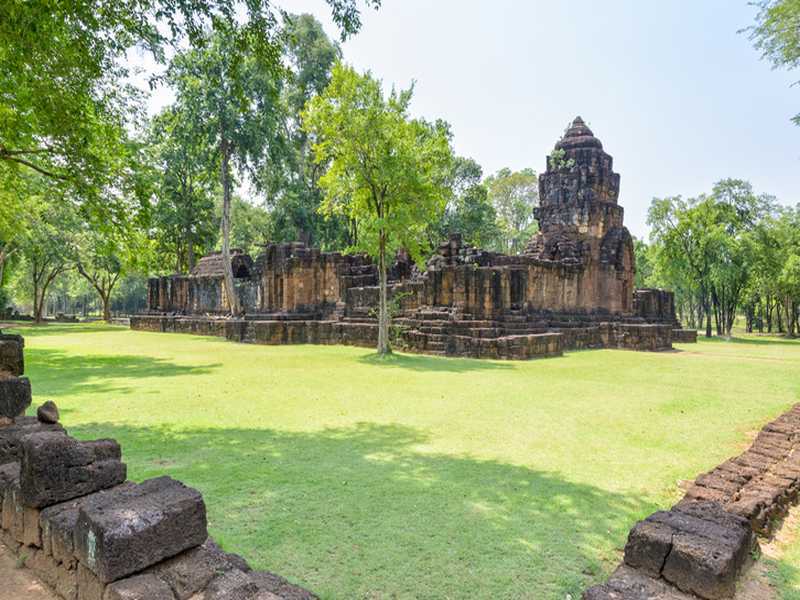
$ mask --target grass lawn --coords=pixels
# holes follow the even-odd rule
[[[80,438],[115,437],[121,442],[131,478],[137,480],[168,473],[204,491],[212,534],[226,549],[243,554],[254,567],[278,572],[328,598],[563,598],[606,576],[618,560],[629,529],[636,520],[679,498],[679,483],[741,451],[750,433],[800,399],[800,342],[755,337],[678,346],[678,352],[652,354],[610,350],[575,352],[560,358],[526,362],[501,362],[400,355],[378,362],[367,349],[329,346],[252,346],[193,336],[139,332],[97,325],[49,326],[19,329],[26,337],[27,367],[37,403],[53,398],[69,431]]]

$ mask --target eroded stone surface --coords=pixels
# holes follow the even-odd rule
[[[207,538],[205,505],[199,492],[169,477],[150,479],[122,493],[110,493],[92,498],[81,506],[75,528],[75,552],[81,562],[94,572],[101,581],[109,582],[137,572],[185,550],[202,544]]]
[[[23,414],[27,408],[31,403],[31,388],[29,380],[25,377],[21,377],[5,376],[0,372],[0,416],[12,419]]]
[[[126,466],[121,461],[120,446],[114,440],[102,440],[83,442],[57,432],[27,434],[22,440],[22,454],[20,476],[20,485],[23,502],[28,506],[41,508],[120,484],[125,480]]]

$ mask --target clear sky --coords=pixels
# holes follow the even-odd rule
[[[387,85],[406,87],[415,80],[414,112],[429,119],[442,118],[452,123],[456,152],[477,159],[487,175],[503,167],[544,169],[545,158],[571,119],[580,114],[614,158],[615,169],[622,176],[620,201],[626,210],[626,223],[635,236],[646,236],[646,210],[653,196],[677,195],[692,196],[709,190],[714,181],[727,177],[748,179],[758,191],[773,194],[786,204],[800,203],[800,129],[789,121],[800,109],[800,86],[790,87],[800,74],[772,70],[739,30],[752,24],[756,10],[744,0],[485,0],[384,0],[380,11],[365,11],[362,31],[343,45],[344,59],[362,71],[369,69]],[[325,0],[279,0],[275,2],[293,13],[310,12],[322,21],[330,35],[337,36]],[[160,89],[150,103],[155,107],[167,101],[169,94]]]
[[[800,129],[789,121],[800,109],[800,86],[790,87],[800,74],[771,70],[739,30],[752,24],[755,10],[743,0],[604,0],[384,0],[380,11],[364,13],[362,31],[343,45],[345,60],[361,70],[369,69],[386,83],[405,87],[416,80],[413,110],[426,118],[443,118],[452,124],[457,153],[475,158],[488,174],[503,167],[544,169],[545,158],[569,121],[580,114],[604,144],[622,178],[620,201],[626,209],[626,223],[635,236],[646,235],[646,210],[652,196],[700,194],[721,177],[750,179],[757,191],[775,194],[784,204],[800,203]],[[281,6],[293,12],[310,12],[322,21],[330,35],[336,35],[324,0],[285,0]]]

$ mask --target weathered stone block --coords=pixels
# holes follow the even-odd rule
[[[37,433],[26,436],[23,440],[23,453],[21,462],[20,481],[23,502],[28,506],[44,507],[120,484],[126,479],[126,465],[120,461],[121,454],[119,446],[114,440],[101,440],[89,442],[82,442],[58,433]]]
[[[259,587],[248,574],[238,569],[234,569],[226,572],[214,578],[210,583],[205,593],[206,596],[215,600],[255,600],[259,594]]]
[[[145,574],[141,574],[112,583],[107,586],[103,600],[175,600],[175,597],[168,585],[153,575]]]
[[[622,564],[612,575],[606,583],[589,588],[582,596],[583,600],[695,600],[695,596],[688,595],[668,585],[662,580],[654,579],[636,569],[623,565]]]
[[[42,546],[40,523],[39,525],[40,510],[26,506],[23,509],[23,538],[22,543],[27,546],[33,546],[39,548]]]
[[[41,510],[40,522],[43,538],[43,547],[54,559],[63,564],[69,569],[74,569],[77,561],[74,554],[74,535],[80,509],[84,504],[110,494],[119,494],[136,489],[137,485],[129,481],[113,488],[51,506]]]
[[[249,574],[251,578],[257,585],[260,590],[269,592],[275,595],[282,600],[319,600],[318,596],[307,590],[299,586],[292,584],[282,577],[268,572],[262,572],[254,571]]]
[[[668,525],[645,520],[638,523],[632,528],[629,534],[624,553],[624,563],[638,569],[655,578],[659,577],[665,561],[672,547],[672,537],[674,533],[674,529]]]
[[[113,581],[139,571],[190,548],[201,545],[207,537],[205,504],[199,492],[168,477],[162,477],[145,481],[129,492],[104,494],[90,500],[81,507],[75,530],[75,555],[104,582]]]
[[[187,600],[204,589],[213,578],[225,572],[236,568],[245,571],[238,557],[225,552],[209,537],[200,547],[190,549],[149,568],[146,572],[151,573],[168,584],[178,600]]]
[[[5,371],[15,376],[21,376],[24,372],[24,340],[22,336],[11,334],[4,334],[0,333],[0,371]]]
[[[12,425],[0,428],[0,465],[21,460],[22,452],[22,439],[27,435],[38,432],[59,432],[63,434],[64,430],[62,426],[58,424],[45,424],[38,422],[35,417],[18,417]]]
[[[29,380],[25,377],[21,377],[7,376],[0,372],[0,417],[14,418],[22,415],[31,403],[31,388]]]
[[[77,594],[78,600],[103,600],[106,584],[99,579],[92,571],[81,564],[78,564],[77,571]]]

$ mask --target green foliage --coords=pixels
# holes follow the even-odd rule
[[[312,99],[303,115],[304,128],[314,139],[314,161],[328,167],[319,182],[325,194],[321,209],[325,214],[342,216],[356,224],[358,235],[353,247],[377,259],[380,277],[379,353],[388,352],[388,333],[389,321],[386,293],[387,257],[391,257],[402,248],[416,261],[422,261],[428,241],[426,234],[428,223],[439,219],[446,205],[448,192],[446,178],[451,169],[452,157],[448,130],[443,122],[432,123],[408,117],[408,109],[413,90],[394,91],[384,98],[380,82],[367,73],[362,75],[340,62],[333,69],[331,81],[324,93]]]
[[[482,182],[482,169],[478,163],[470,158],[456,157],[452,164],[452,168],[447,183],[450,192],[446,208],[440,220],[430,224],[429,238],[432,246],[446,239],[450,233],[461,233],[465,242],[480,248],[494,248],[499,245],[502,233],[497,221],[496,211],[489,200],[486,187]]]
[[[500,244],[497,249],[509,253],[518,253],[522,251],[527,243],[537,230],[537,224],[534,218],[534,208],[539,204],[537,174],[530,167],[513,173],[509,168],[504,168],[486,179],[485,184],[488,190],[488,197],[497,214],[497,223],[501,232]]]
[[[738,310],[745,307],[749,326],[753,324],[757,305],[766,304],[770,329],[776,298],[775,283],[785,259],[780,256],[787,246],[775,236],[773,221],[777,212],[774,197],[756,194],[748,182],[727,178],[715,184],[710,194],[687,200],[678,197],[653,200],[648,215],[651,232],[653,267],[652,282],[675,290],[679,310],[691,326],[699,326],[705,317],[706,335],[711,336],[711,318],[715,321],[718,334],[729,335]],[[792,323],[794,309],[789,307],[786,321]]]
[[[759,8],[756,18],[756,24],[747,30],[757,49],[762,52],[762,57],[770,61],[774,67],[785,67],[789,69],[794,69],[800,66],[800,0],[759,0],[753,3]],[[794,117],[795,123],[800,124],[800,113]]]
[[[654,270],[652,252],[651,248],[644,240],[634,237],[634,248],[636,272],[635,273],[635,284],[636,288],[646,288],[652,285]]]
[[[254,205],[240,197],[234,197],[232,205],[231,247],[240,248],[255,258],[261,250],[261,246],[271,239],[272,222],[270,213],[260,206]],[[218,215],[222,208],[218,206]]]
[[[198,256],[207,252],[213,245],[219,225],[215,219],[213,194],[217,191],[212,150],[197,133],[196,115],[193,107],[177,104],[167,108],[151,122],[150,144],[153,165],[158,174],[156,183],[158,198],[153,210],[154,237],[161,267],[174,268],[175,272],[187,272],[192,269]]]
[[[565,159],[565,149],[557,148],[552,151],[548,158],[548,165],[552,171],[568,170],[575,166],[575,160],[571,158],[569,159]]]
[[[279,103],[281,144],[273,154],[272,159],[264,163],[259,173],[259,182],[264,190],[271,210],[273,227],[272,238],[276,241],[291,241],[301,239],[325,249],[341,249],[353,243],[346,218],[338,216],[326,219],[320,213],[322,194],[318,182],[327,165],[315,163],[307,133],[303,130],[300,115],[307,102],[323,91],[330,81],[331,68],[341,57],[340,46],[328,38],[319,22],[311,15],[286,15],[286,57],[287,69]]]

